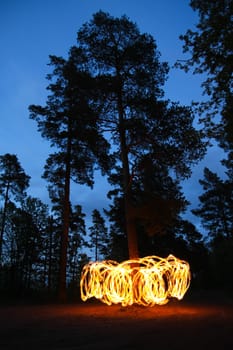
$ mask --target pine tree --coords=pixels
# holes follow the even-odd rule
[[[159,61],[160,55],[154,39],[149,34],[141,34],[137,26],[126,17],[115,18],[106,13],[100,11],[93,16],[91,21],[83,25],[78,34],[78,46],[70,51],[74,57],[78,48],[82,49],[87,61],[86,66],[96,83],[96,89],[99,93],[100,114],[102,123],[102,130],[109,132],[115,150],[115,167],[120,169],[121,193],[123,194],[125,217],[125,225],[127,234],[129,255],[131,259],[139,256],[138,249],[136,227],[130,212],[134,202],[132,190],[132,184],[134,180],[134,169],[138,167],[141,157],[146,155],[156,161],[176,171],[181,176],[187,176],[190,172],[189,166],[201,158],[204,153],[204,146],[201,142],[199,133],[192,127],[193,117],[191,109],[161,100],[163,96],[162,86],[166,79],[168,71],[168,65]]]
[[[70,236],[68,250],[67,271],[68,269],[69,284],[74,287],[74,290],[77,291],[79,274],[79,264],[80,256],[88,245],[86,238],[86,232],[85,215],[82,211],[82,208],[79,204],[71,208],[70,229]]]
[[[208,169],[204,169],[204,179],[200,181],[203,187],[204,192],[199,198],[201,202],[199,208],[194,210],[194,214],[200,217],[203,225],[205,227],[210,238],[212,253],[212,270],[215,280],[221,285],[227,284],[233,286],[233,279],[230,279],[231,272],[229,268],[232,264],[232,235],[233,229],[232,224],[233,200],[232,196],[233,190],[232,164],[233,154],[233,86],[232,82],[233,60],[233,28],[232,24],[233,8],[233,0],[192,0],[190,4],[194,11],[198,12],[199,20],[195,31],[189,30],[181,38],[184,42],[183,48],[185,53],[190,53],[191,57],[184,63],[178,63],[179,66],[187,71],[192,69],[195,74],[204,74],[203,90],[207,98],[204,102],[197,104],[201,116],[200,121],[204,123],[206,133],[208,137],[214,137],[227,154],[227,157],[221,163],[227,167],[226,180],[221,179],[218,175],[212,172]]]
[[[103,258],[107,257],[108,253],[108,245],[109,241],[108,236],[108,232],[107,227],[106,227],[104,218],[103,218],[100,213],[96,208],[92,213],[92,222],[93,224],[90,228],[89,226],[90,246],[93,250],[94,248],[95,256],[95,261],[97,261],[100,259],[100,255]]]
[[[41,266],[41,272],[43,276],[43,287],[48,290],[48,294],[54,293],[58,287],[59,264],[60,254],[60,242],[61,230],[61,226],[59,222],[55,216],[49,214],[47,221],[47,225],[45,233],[43,236],[43,250],[41,253],[42,256],[41,259],[42,268]]]
[[[17,156],[13,154],[7,154],[0,156],[0,196],[2,196],[4,201],[3,208],[2,218],[1,223],[0,246],[0,266],[2,262],[2,252],[4,235],[4,231],[6,222],[8,205],[11,199],[17,202],[22,200],[26,195],[26,190],[29,185],[29,181],[30,177],[26,175],[18,160]]]
[[[98,128],[98,116],[94,108],[94,97],[90,91],[89,87],[91,79],[88,73],[83,69],[82,58],[79,54],[78,58],[78,63],[70,57],[66,60],[62,58],[54,56],[50,56],[50,65],[54,67],[53,72],[47,76],[51,83],[48,87],[50,93],[45,107],[33,105],[29,107],[31,118],[37,121],[38,125],[38,129],[44,137],[50,141],[52,146],[56,147],[57,151],[49,156],[46,163],[44,176],[50,184],[50,192],[54,186],[62,201],[62,218],[61,251],[59,282],[59,299],[63,302],[66,298],[66,275],[67,253],[69,234],[70,204],[70,185],[71,179],[77,183],[93,186],[93,179],[94,169],[98,163],[103,171],[107,169],[109,161],[107,157],[108,143],[101,135]]]
[[[11,281],[11,285],[10,289],[15,293],[14,289],[19,288],[18,293],[22,292],[25,290],[40,288],[45,286],[43,275],[43,261],[45,258],[46,231],[47,227],[48,213],[48,209],[47,205],[43,204],[39,199],[28,196],[22,202],[20,207],[16,207],[16,205],[12,203],[8,206],[8,219],[5,234],[6,239],[4,253],[5,251],[4,262],[5,268],[9,268],[8,275],[8,281]]]
[[[207,231],[209,240],[210,258],[210,276],[215,287],[223,288],[225,287],[232,288],[233,284],[233,280],[231,272],[231,267],[233,263],[232,255],[233,239],[233,185],[232,178],[229,177],[224,180],[220,178],[217,174],[212,172],[207,167],[204,171],[204,179],[200,180],[200,182],[203,187],[204,193],[199,198],[201,203],[197,209],[193,210],[193,213],[201,218],[202,225]],[[232,162],[231,165],[226,173],[228,175],[232,174]]]
[[[208,168],[204,168],[204,179],[199,181],[203,188],[204,192],[199,198],[200,202],[200,205],[198,209],[193,210],[193,213],[201,218],[202,226],[207,230],[207,234],[212,238],[215,238],[224,236],[228,238],[232,236],[233,228],[232,195],[233,188],[232,186],[232,182],[222,180],[217,174],[212,172]]]
[[[194,74],[204,74],[206,77],[202,85],[204,92],[207,97],[206,101],[199,105],[201,112],[206,112],[203,118],[208,134],[216,137],[222,147],[227,148],[233,144],[233,120],[232,116],[233,112],[233,86],[232,82],[233,60],[233,28],[232,24],[233,8],[233,0],[193,0],[189,3],[193,10],[197,12],[199,19],[195,31],[189,29],[181,38],[184,42],[183,51],[190,53],[191,57],[185,63],[178,64],[185,70],[193,69]],[[221,115],[221,120],[219,124],[214,117],[217,113]]]

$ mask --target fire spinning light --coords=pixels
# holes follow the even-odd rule
[[[108,305],[121,303],[124,306],[128,306],[134,303],[145,306],[152,306],[156,304],[162,305],[167,303],[171,297],[181,300],[186,292],[190,284],[191,277],[189,265],[186,261],[181,260],[170,254],[167,258],[163,258],[156,256],[150,256],[142,258],[127,260],[121,263],[117,263],[116,261],[108,260],[100,262],[91,262],[83,267],[81,278],[80,287],[82,300],[85,301],[89,298],[94,297],[100,300]]]

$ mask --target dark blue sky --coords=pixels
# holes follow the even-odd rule
[[[46,75],[49,71],[48,63],[50,54],[66,57],[70,47],[76,43],[76,33],[82,24],[91,19],[93,13],[101,9],[115,16],[127,15],[132,21],[136,22],[142,32],[147,32],[155,38],[160,52],[162,61],[166,61],[172,66],[176,60],[186,58],[182,52],[182,43],[179,39],[179,35],[184,34],[189,27],[194,29],[197,22],[197,17],[190,7],[188,0],[4,0],[0,0],[0,45],[1,49],[0,62],[0,116],[1,120],[0,137],[0,154],[11,153],[16,154],[26,173],[31,176],[30,189],[29,193],[45,202],[49,203],[46,187],[46,182],[41,179],[45,162],[48,154],[52,152],[47,141],[41,138],[35,122],[29,119],[28,106],[32,104],[45,104],[47,93],[46,88],[47,84]],[[164,88],[166,98],[188,105],[193,100],[200,100],[202,96],[200,86],[202,78],[174,69],[170,69],[169,78]],[[101,208],[106,207],[106,181],[98,174],[94,190],[89,190],[85,187],[75,186],[72,190],[72,199],[74,203],[83,205],[84,211],[88,214],[95,208]],[[224,156],[217,148],[212,148],[208,153],[205,159],[193,170],[193,177],[184,183],[184,188],[187,199],[196,207],[201,189],[197,182],[202,176],[203,166],[208,166],[213,171],[218,171],[222,173],[218,160]],[[197,225],[199,220],[186,213]]]

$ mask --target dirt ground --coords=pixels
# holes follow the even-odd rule
[[[119,349],[173,349],[233,349],[233,302],[216,303],[187,301],[171,302],[164,306],[156,306],[149,308],[135,306],[124,308],[118,305],[108,306],[98,302],[91,302],[63,305],[32,305],[0,306],[0,350],[17,349],[43,350],[52,349],[87,350],[98,349],[104,350]]]

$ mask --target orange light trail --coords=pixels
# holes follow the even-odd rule
[[[133,304],[137,304],[145,306],[152,306],[156,304],[162,305],[167,303],[171,297],[181,300],[188,289],[191,281],[191,276],[189,264],[185,261],[179,259],[170,254],[167,258],[163,258],[156,256],[152,256],[136,259],[127,260],[121,263],[111,260],[107,260],[100,262],[91,262],[84,266],[82,271],[80,285],[81,295],[81,299],[85,301],[90,298],[95,297],[108,305],[115,304],[120,304],[123,306],[129,306]]]

